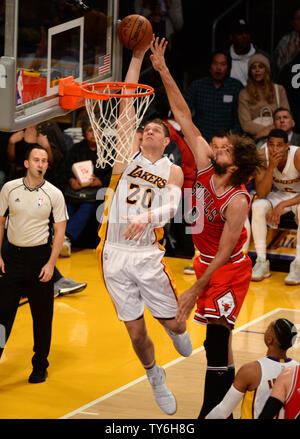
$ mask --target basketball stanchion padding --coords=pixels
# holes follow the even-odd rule
[[[134,83],[120,82],[76,83],[72,77],[68,77],[59,80],[59,88],[60,104],[62,108],[73,110],[81,107],[85,105],[89,117],[96,141],[98,158],[97,165],[103,168],[109,163],[112,167],[115,162],[122,163],[126,162],[132,157],[132,148],[136,131],[140,125],[147,109],[151,103],[154,97],[154,89],[147,85]]]

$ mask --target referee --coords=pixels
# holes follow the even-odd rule
[[[29,302],[33,321],[34,345],[33,349],[34,353],[32,360],[33,369],[29,379],[29,383],[37,383],[45,381],[47,377],[47,369],[49,365],[47,358],[50,351],[53,310],[53,274],[56,261],[61,249],[65,233],[66,222],[68,218],[63,194],[59,189],[44,179],[48,164],[48,153],[44,147],[34,144],[27,151],[25,158],[24,165],[27,170],[26,177],[13,180],[6,183],[3,187],[0,194],[0,323],[1,335],[0,340],[4,340],[0,346],[0,357],[11,331],[21,296],[26,296]],[[7,227],[8,248],[5,255],[1,254],[5,228]],[[52,223],[54,235],[52,240]]]

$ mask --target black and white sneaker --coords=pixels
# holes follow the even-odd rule
[[[64,295],[77,293],[82,291],[87,287],[87,283],[85,282],[78,283],[71,279],[62,277],[61,279],[54,283],[54,297],[56,297],[59,295]]]

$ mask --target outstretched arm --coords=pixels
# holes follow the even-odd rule
[[[153,67],[160,75],[166,91],[171,109],[177,122],[178,122],[186,139],[188,144],[194,155],[198,170],[205,168],[210,164],[210,158],[212,154],[211,148],[202,136],[200,132],[193,122],[191,112],[176,83],[170,73],[165,61],[164,55],[167,43],[163,37],[160,42],[157,37],[151,44],[152,55],[150,57]]]
[[[135,125],[135,121],[134,119],[135,115],[134,108],[132,104],[132,99],[128,98],[124,99],[121,99],[120,104],[119,110],[118,131],[117,136],[123,143],[127,141],[128,136],[127,129],[132,130],[132,136]],[[133,83],[138,83],[142,64],[145,54],[150,47],[146,47],[141,49],[137,49],[133,51],[132,56],[124,82]],[[127,166],[127,162],[121,163],[116,160],[113,169],[112,174],[121,174]]]

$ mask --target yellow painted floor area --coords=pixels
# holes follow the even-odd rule
[[[55,419],[65,416],[83,406],[143,376],[144,371],[133,352],[127,333],[122,323],[118,321],[111,301],[100,279],[97,262],[94,250],[79,250],[73,252],[71,258],[58,260],[58,267],[65,277],[70,277],[77,281],[86,281],[89,285],[82,293],[55,298],[52,345],[49,360],[49,376],[46,382],[39,384],[31,384],[27,382],[31,369],[32,345],[32,323],[28,303],[20,306],[11,335],[0,362],[0,419]],[[283,281],[286,273],[274,272],[270,278],[258,283],[252,283],[236,324],[237,328],[278,308],[300,311],[300,287],[285,287]],[[149,333],[155,344],[157,363],[162,366],[171,362],[179,357],[168,337],[160,325],[146,312],[146,319]],[[195,281],[195,276],[183,275],[183,268],[190,264],[190,260],[167,258],[177,283],[180,294]],[[195,323],[190,319],[187,326],[191,334],[194,349],[201,347],[204,341],[205,327]]]

